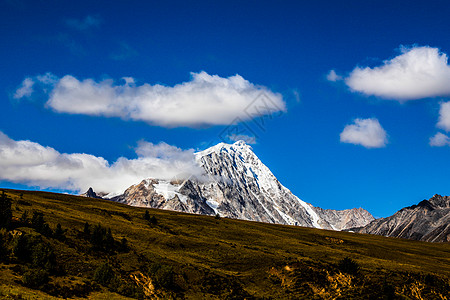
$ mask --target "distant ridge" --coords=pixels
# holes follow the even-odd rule
[[[355,232],[381,235],[391,237],[405,238],[430,242],[450,242],[450,197],[436,194],[428,200],[424,200],[415,205],[403,208],[390,217],[375,220],[363,227],[349,229]]]

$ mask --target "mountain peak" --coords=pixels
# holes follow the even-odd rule
[[[196,155],[199,157],[205,156],[210,154],[214,152],[216,153],[227,152],[231,151],[234,152],[243,152],[252,151],[252,147],[248,145],[245,141],[241,140],[239,140],[232,144],[230,144],[222,142],[214,146],[212,146],[202,151],[197,152]]]

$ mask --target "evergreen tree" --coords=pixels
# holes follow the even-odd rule
[[[59,240],[64,240],[65,238],[64,234],[65,232],[62,228],[60,223],[58,223],[54,233],[54,237]]]
[[[2,191],[2,195],[0,197],[0,228],[4,228],[8,229],[11,223],[12,216],[11,203],[11,199],[6,195],[4,191]]]
[[[150,215],[148,211],[146,210],[144,215],[144,219],[148,221],[150,220]]]
[[[88,222],[85,222],[83,232],[86,236],[90,236],[91,232],[90,231],[90,226]]]

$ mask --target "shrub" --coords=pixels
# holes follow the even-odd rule
[[[6,230],[4,229],[0,229],[0,261],[4,261],[7,260],[8,254],[7,241],[8,243],[8,234]]]
[[[170,266],[166,265],[162,265],[158,263],[156,263],[151,266],[151,272],[153,276],[152,277],[154,281],[156,286],[159,287],[165,288],[171,290],[175,290],[176,286],[174,282],[174,275],[173,268]]]
[[[104,263],[95,270],[94,277],[94,281],[95,281],[105,286],[106,286],[111,283],[111,281],[116,277],[112,268],[108,263]]]
[[[11,203],[11,199],[6,195],[4,191],[2,191],[2,195],[0,197],[0,228],[6,228],[8,229],[10,225],[12,217]]]
[[[42,212],[38,212],[34,211],[33,214],[33,216],[31,222],[31,226],[37,231],[45,236],[49,237],[52,236],[53,233],[51,229],[44,219],[43,214]]]
[[[356,275],[359,273],[360,267],[358,263],[352,259],[348,257],[343,258],[345,259],[340,260],[338,264],[338,268],[341,272],[346,273],[352,275]]]
[[[150,221],[149,220],[150,224],[154,225],[157,225],[157,220],[155,216],[151,216]]]
[[[50,245],[45,243],[41,241],[36,243],[32,246],[32,250],[31,261],[33,265],[33,266],[46,269],[47,270],[54,270],[56,266],[56,257],[53,250]]]
[[[29,223],[28,212],[29,211],[24,211],[21,216],[19,220],[22,224],[27,225]]]
[[[119,249],[119,251],[124,252],[128,252],[129,250],[128,242],[126,238],[122,238],[120,242]]]
[[[13,248],[13,253],[19,260],[23,260],[24,261],[29,259],[31,255],[32,250],[32,246],[27,235],[22,234],[18,236],[15,240]]]
[[[111,229],[107,229],[98,224],[98,225],[94,226],[92,233],[90,236],[90,241],[94,249],[98,250],[113,251],[114,249],[115,240],[114,239],[111,232]]]
[[[46,243],[38,236],[34,236],[22,234],[16,240],[13,249],[13,253],[18,259],[22,261],[31,263],[35,267],[45,269],[51,271],[55,270],[56,266],[56,257],[54,253],[53,249],[50,245]]]
[[[41,287],[45,284],[49,282],[49,275],[47,271],[40,269],[31,269],[25,273],[22,278],[22,282],[25,286],[36,289]]]
[[[148,221],[150,220],[150,215],[148,211],[146,210],[144,215],[144,219]]]

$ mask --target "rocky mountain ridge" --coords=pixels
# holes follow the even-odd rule
[[[220,216],[255,221],[339,230],[354,227],[364,226],[374,219],[370,213],[361,208],[357,209],[339,210],[321,209],[301,200],[279,182],[268,167],[264,165],[254,153],[251,147],[241,140],[233,144],[222,143],[195,154],[198,163],[205,171],[204,177],[200,178],[191,177],[180,179],[175,178],[169,181],[154,179],[144,179],[139,183],[128,188],[122,195],[112,198],[111,200],[135,206],[158,208],[193,213],[211,215],[219,214]]]
[[[415,205],[403,208],[391,216],[386,218],[381,218],[373,221],[367,225],[359,228],[352,228],[351,231],[362,233],[374,234],[392,237],[405,238],[430,242],[450,242],[450,197],[436,194],[428,200],[424,200]]]

